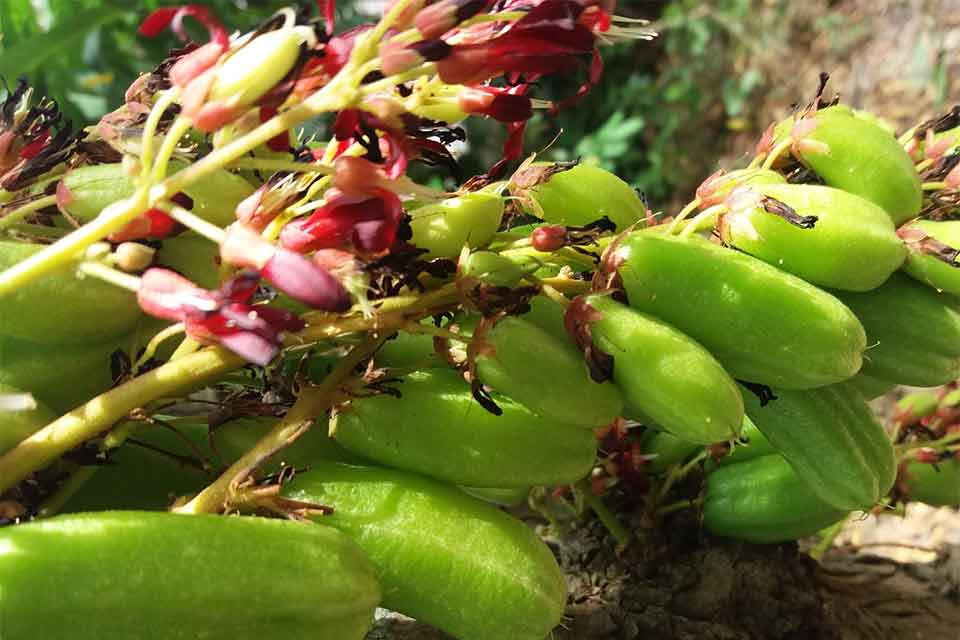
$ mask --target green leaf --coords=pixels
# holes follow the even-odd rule
[[[0,62],[0,76],[12,78],[29,73],[45,64],[50,59],[56,59],[78,45],[89,32],[106,23],[121,17],[124,13],[123,9],[114,8],[84,11],[68,21],[58,24],[48,31],[23,40],[13,46],[4,50]]]

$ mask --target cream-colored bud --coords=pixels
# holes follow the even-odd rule
[[[133,242],[124,242],[117,247],[114,253],[114,257],[115,265],[120,269],[127,272],[137,272],[142,271],[149,267],[153,261],[156,251],[155,249],[139,243]]]

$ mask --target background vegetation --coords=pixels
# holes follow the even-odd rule
[[[707,3],[691,0],[620,0],[618,13],[651,19],[660,36],[656,41],[621,44],[605,48],[606,75],[603,82],[583,103],[556,118],[538,117],[527,131],[527,150],[539,150],[556,138],[544,154],[557,159],[581,158],[617,172],[646,194],[656,209],[675,205],[718,165],[731,167],[744,155],[769,121],[787,114],[790,104],[803,101],[812,93],[819,70],[834,74],[833,89],[858,106],[866,106],[904,126],[945,106],[951,92],[951,61],[960,61],[951,17],[958,12],[949,0],[855,1],[719,0]],[[137,74],[153,67],[177,41],[171,36],[150,40],[138,36],[135,29],[144,15],[169,0],[1,0],[0,5],[0,75],[10,82],[26,74],[39,91],[57,99],[73,122],[89,124],[122,102],[123,92]],[[205,0],[233,28],[247,28],[294,0]],[[471,123],[470,152],[464,156],[464,175],[480,172],[499,158],[502,132],[490,122]],[[361,22],[380,10],[382,0],[339,0],[337,12],[341,28]],[[567,95],[581,79],[571,77],[565,86],[542,87],[547,95]],[[890,48],[891,41],[911,45]]]

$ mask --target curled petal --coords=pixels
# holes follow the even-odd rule
[[[189,315],[215,311],[219,304],[214,294],[197,286],[187,279],[170,270],[159,268],[153,268],[147,270],[141,277],[137,298],[140,306],[146,313],[159,318],[174,321],[185,321]]]
[[[344,311],[350,308],[351,300],[347,291],[341,283],[328,271],[302,255],[280,247],[262,269],[262,275],[278,289],[295,299],[313,308],[328,311]]]

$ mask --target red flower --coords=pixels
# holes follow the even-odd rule
[[[325,269],[315,264],[300,254],[285,248],[278,247],[262,238],[255,230],[240,223],[230,226],[221,247],[221,257],[227,263],[260,271],[263,277],[281,291],[313,308],[328,311],[346,311],[351,305],[349,294],[341,283]]]
[[[188,280],[169,270],[153,268],[143,274],[137,300],[145,312],[160,318],[184,323],[189,336],[203,343],[219,343],[251,362],[262,366],[268,364],[280,351],[282,331],[299,331],[305,325],[296,315],[261,305],[251,305],[250,301],[258,286],[259,275],[254,272],[243,272],[223,285],[218,291],[209,291],[198,287]]]
[[[311,216],[292,221],[281,231],[280,240],[283,246],[300,253],[323,249],[351,247],[362,253],[380,253],[387,250],[393,245],[403,213],[402,205],[396,194],[385,189],[375,188],[366,194],[348,195],[335,188],[327,192],[325,204],[317,209]]]
[[[515,122],[528,120],[533,114],[531,99],[515,87],[504,88],[487,86],[465,88],[458,96],[458,107],[466,113],[485,115],[502,122]]]

